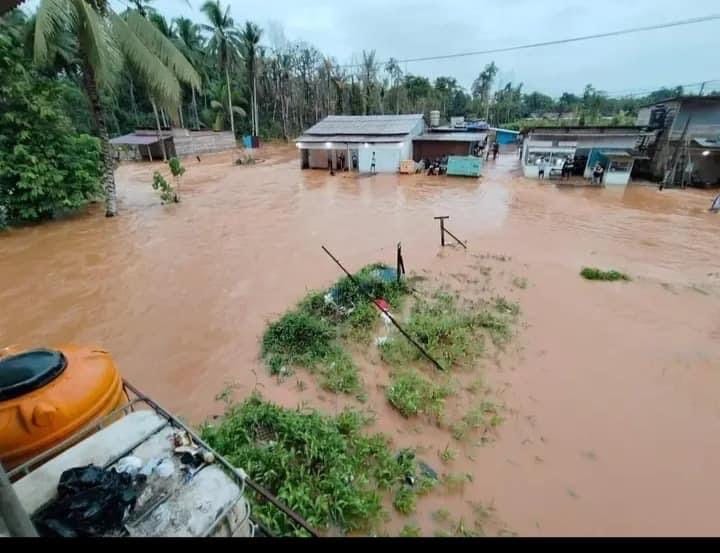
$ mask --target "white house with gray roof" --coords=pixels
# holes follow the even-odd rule
[[[398,172],[401,161],[412,159],[413,151],[413,138],[422,134],[425,126],[422,114],[404,115],[340,116],[328,116],[309,129],[295,141],[301,153],[301,165],[303,169],[310,168],[328,169],[332,162],[334,170],[354,170],[364,173],[371,172],[374,158],[376,172]]]

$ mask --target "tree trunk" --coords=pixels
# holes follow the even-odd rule
[[[192,92],[192,100],[193,112],[195,119],[196,129],[200,129],[200,123],[198,113],[196,98],[195,88],[193,87],[191,88]]]
[[[151,102],[153,109],[156,122],[157,134],[158,141],[160,142],[162,154],[163,154],[163,161],[167,162],[167,153],[165,148],[165,144],[161,129],[160,120],[157,107],[155,101],[151,97]]]
[[[117,213],[117,205],[116,186],[114,176],[114,165],[104,111],[100,99],[97,87],[94,71],[88,62],[84,59],[83,70],[83,78],[85,90],[88,97],[98,137],[100,141],[103,167],[103,186],[105,194],[106,217],[114,217]]]
[[[234,114],[233,110],[230,83],[229,71],[226,65],[225,72],[227,89],[228,97],[228,105],[230,117],[231,129],[234,139],[236,135],[235,130]]]
[[[134,126],[137,127],[139,118],[138,117],[137,107],[135,99],[134,90],[134,84],[132,78],[130,78],[130,97],[132,109],[134,117]]]
[[[257,79],[255,74],[253,72],[253,98],[254,110],[255,132],[255,136],[259,136],[259,113],[257,99]]]

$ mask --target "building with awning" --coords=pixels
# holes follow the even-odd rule
[[[362,173],[370,172],[373,168],[377,172],[398,172],[401,161],[412,159],[413,149],[413,138],[423,133],[425,127],[422,113],[405,115],[337,116],[329,116],[308,129],[295,141],[301,157],[301,168],[306,169],[327,169],[331,166],[336,170],[356,170]]]
[[[574,175],[591,178],[595,166],[599,164],[604,168],[603,185],[626,185],[629,181],[635,160],[645,156],[641,152],[641,147],[652,134],[640,127],[628,126],[616,126],[614,127],[541,127],[526,129],[521,158],[524,175],[529,178],[538,178],[540,166],[546,167],[545,178],[560,174],[563,165],[568,158],[574,160]]]
[[[174,150],[173,135],[166,133],[160,134],[156,131],[147,131],[137,130],[135,132],[109,139],[116,152],[116,157],[123,159],[147,159],[151,161],[163,159],[163,153],[161,141],[164,141],[167,155],[170,156],[175,155]]]
[[[487,133],[481,132],[439,132],[433,129],[433,132],[425,133],[412,139],[413,145],[413,157],[414,161],[418,162],[424,159],[428,159],[432,160],[446,156],[467,156],[476,153],[478,149],[482,148],[487,138]]]

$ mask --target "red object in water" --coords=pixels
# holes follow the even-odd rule
[[[376,305],[383,311],[387,311],[390,309],[390,305],[385,299],[381,298],[375,300]]]

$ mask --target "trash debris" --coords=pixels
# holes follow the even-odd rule
[[[387,343],[390,338],[387,336],[380,336],[375,339],[375,343],[378,347],[382,346]]]
[[[384,312],[389,311],[391,306],[390,305],[388,301],[383,298],[377,298],[375,301],[376,305]]]
[[[143,463],[141,459],[137,457],[133,456],[128,456],[121,459],[118,462],[116,466],[117,471],[121,473],[127,473],[131,475],[137,474],[143,467]]]
[[[132,475],[126,472],[119,472],[115,469],[105,469],[92,465],[67,470],[62,473],[58,486],[58,498],[36,514],[34,521],[41,536],[56,537],[99,537],[119,534],[122,530],[125,517],[134,506],[145,485],[146,479],[144,475]]]
[[[171,476],[175,471],[175,466],[171,459],[166,458],[160,461],[154,469],[155,473],[162,478],[167,478]]]

